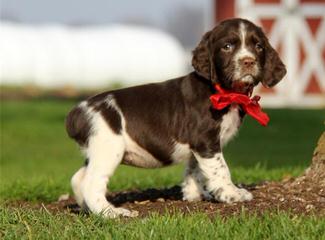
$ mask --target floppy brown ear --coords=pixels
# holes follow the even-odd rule
[[[270,88],[277,84],[285,75],[287,71],[285,66],[281,60],[278,54],[275,50],[269,43],[266,39],[265,55],[264,76],[262,80],[262,84],[266,87]]]
[[[205,33],[202,39],[198,45],[193,51],[192,65],[197,73],[201,76],[214,82],[216,82],[217,78],[215,68],[213,62],[213,58],[210,47],[209,42],[210,44],[210,39],[211,31],[210,31],[206,33]]]

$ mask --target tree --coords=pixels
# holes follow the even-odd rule
[[[319,140],[316,148],[313,155],[312,162],[309,168],[307,168],[303,175],[299,177],[294,181],[297,182],[303,182],[317,185],[321,188],[325,189],[325,132],[323,132]]]

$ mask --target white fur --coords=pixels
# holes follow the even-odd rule
[[[246,45],[245,40],[247,32],[246,28],[244,23],[240,23],[239,28],[239,29],[241,44],[240,48],[234,57],[235,67],[234,78],[246,82],[253,82],[253,78],[248,76],[248,77],[241,78],[241,70],[240,61],[241,59],[249,57],[249,58],[256,59],[253,53],[250,51],[249,50]],[[255,65],[254,64],[253,71],[257,72],[258,70],[257,66]]]
[[[203,175],[205,176],[206,180],[205,186],[206,186],[208,192],[210,192],[216,200],[229,203],[234,202],[252,200],[252,194],[244,189],[240,189],[235,186],[232,182],[231,177],[228,166],[225,161],[222,153],[217,153],[214,157],[210,158],[202,158],[199,154],[194,152],[196,158]]]
[[[203,192],[202,185],[198,182],[196,174],[187,174],[184,179],[182,186],[183,200],[190,201],[200,201],[202,192]]]
[[[205,181],[205,179],[198,165],[196,160],[192,154],[192,159],[189,161],[187,163],[184,180],[182,184],[182,186],[183,200],[190,201],[197,201],[202,200],[202,197],[207,200],[211,198],[210,194],[205,190],[204,190],[203,186]]]
[[[85,173],[86,167],[84,166],[85,167],[81,167],[73,176],[71,180],[71,184],[72,188],[75,198],[76,201],[79,206],[83,208],[85,205],[84,198],[81,189],[82,183]]]
[[[204,191],[202,188],[202,178],[200,175],[199,169],[196,166],[195,169],[191,169],[190,164],[191,166],[190,161],[196,161],[195,159],[191,159],[193,156],[192,152],[189,146],[189,144],[186,144],[175,142],[173,154],[172,152],[172,158],[174,163],[185,162],[187,162],[187,166],[185,172],[185,176],[182,185],[183,200],[192,201],[198,201],[202,199],[202,194],[204,197]]]
[[[250,57],[255,59],[255,57],[253,53],[249,51],[246,45],[245,39],[246,37],[247,31],[245,25],[242,23],[240,23],[240,27],[239,32],[240,34],[241,46],[235,57],[236,61],[237,60],[241,59],[245,57]]]
[[[137,212],[128,210],[121,208],[116,208],[106,200],[107,182],[112,175],[116,168],[121,163],[125,149],[125,143],[122,135],[119,135],[113,132],[99,112],[95,112],[89,106],[86,113],[90,116],[90,119],[92,128],[87,147],[84,149],[86,156],[89,160],[88,166],[86,168],[84,173],[78,172],[75,174],[72,180],[73,189],[79,202],[85,202],[90,211],[96,214],[101,214],[104,216],[112,218],[116,217],[120,215],[125,216],[136,216]],[[112,99],[109,99],[109,104],[113,104]],[[77,187],[79,181],[81,186]],[[83,103],[81,107],[86,107]]]
[[[175,141],[174,150],[172,154],[173,163],[177,163],[187,161],[189,160],[192,154],[191,150],[190,149],[189,144],[185,144],[176,142]]]
[[[225,146],[229,141],[237,132],[240,125],[241,121],[239,114],[239,110],[237,106],[231,106],[231,107],[228,113],[223,116],[222,119],[220,133],[220,139],[221,147]]]
[[[86,203],[91,212],[109,217],[116,217],[121,214],[127,216],[133,215],[130,211],[116,208],[106,200],[107,182],[121,161],[124,153],[125,148],[122,136],[116,134],[110,129],[100,113],[95,113],[92,122],[94,134],[90,136],[87,149],[86,151],[89,161],[83,181],[82,187],[81,189]]]

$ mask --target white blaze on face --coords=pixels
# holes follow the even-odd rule
[[[249,75],[242,78],[242,71],[241,67],[240,60],[246,58],[251,58],[256,59],[255,55],[248,49],[245,41],[247,33],[247,31],[246,27],[244,23],[240,23],[239,28],[239,33],[241,45],[240,48],[237,52],[234,57],[235,68],[234,79],[239,79],[242,81],[248,82],[252,82],[253,80],[254,79],[250,76]],[[257,73],[257,66],[255,65],[253,69],[254,72]]]

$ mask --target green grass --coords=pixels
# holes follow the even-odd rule
[[[325,229],[325,222],[313,216],[305,217],[306,216],[292,217],[285,213],[274,213],[266,214],[258,217],[254,215],[247,216],[244,212],[238,216],[225,219],[217,216],[212,220],[203,214],[196,214],[185,216],[181,214],[168,215],[168,214],[161,216],[154,214],[144,219],[124,220],[108,220],[94,215],[88,216],[65,214],[51,214],[45,211],[34,211],[27,209],[14,209],[16,210],[1,209],[0,228],[3,235],[3,239],[112,239],[172,239],[191,239],[195,240],[206,239],[229,239],[233,240],[238,239],[242,240],[263,239],[283,239],[287,240],[294,239],[319,240],[324,239]]]
[[[156,239],[200,239],[212,238],[233,239],[241,238],[246,239],[314,239],[325,225],[313,217],[297,217],[293,219],[287,214],[266,214],[261,221],[253,217],[244,216],[230,218],[224,221],[218,218],[209,221],[204,215],[186,216],[152,216],[146,219],[133,220],[126,224],[116,221],[104,220],[94,216],[88,217],[62,214],[50,215],[40,210],[20,209],[13,210],[5,207],[0,212],[0,229],[5,239],[36,238],[40,239],[47,238],[57,239],[61,237],[71,239],[80,238],[121,239],[125,238],[146,239],[152,236]],[[71,192],[69,182],[72,175],[84,162],[75,143],[66,136],[64,125],[64,117],[75,102],[46,100],[42,101],[29,101],[6,101],[1,103],[1,127],[0,158],[1,162],[0,187],[1,201],[8,201],[14,199],[49,202],[55,200],[64,192]],[[279,110],[267,109],[272,121],[267,128],[262,127],[256,122],[247,117],[238,135],[224,151],[235,182],[249,183],[267,180],[279,180],[287,175],[297,176],[309,163],[318,138],[324,129],[325,110],[301,110],[283,109]],[[165,187],[180,184],[184,167],[180,165],[162,169],[146,170],[120,166],[109,184],[110,190],[114,191],[134,188]]]

